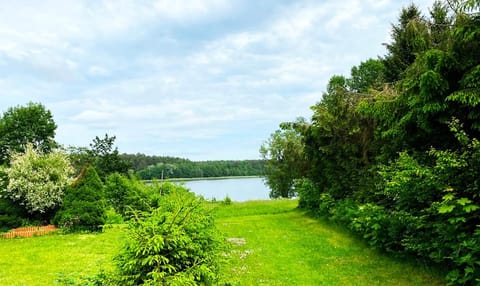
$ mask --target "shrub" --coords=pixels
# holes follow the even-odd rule
[[[6,231],[12,228],[15,228],[21,226],[25,217],[27,217],[26,211],[20,206],[19,206],[9,199],[5,198],[0,198],[0,232]]]
[[[135,181],[117,173],[113,173],[107,177],[105,185],[105,196],[108,204],[112,206],[122,217],[127,218],[128,214],[131,210],[147,210],[149,205],[148,196],[145,191],[145,186]]]
[[[230,197],[227,195],[226,196],[222,203],[225,205],[231,205],[232,201]]]
[[[43,154],[33,148],[33,145],[28,144],[24,153],[15,153],[10,156],[12,157],[10,167],[6,167],[2,168],[6,175],[0,177],[0,181],[6,181],[5,191],[5,195],[12,200],[25,207],[29,213],[46,213],[57,207],[62,201],[64,194],[64,190],[71,180],[70,176],[73,171],[68,158],[66,154],[60,151],[55,150],[51,153]]]
[[[67,189],[63,204],[61,208],[57,213],[54,219],[54,223],[61,227],[64,227],[68,230],[74,231],[79,230],[88,230],[93,231],[100,230],[106,219],[106,209],[105,205],[103,185],[98,175],[93,167],[89,167],[83,171],[74,184]]]
[[[173,184],[167,183],[160,184],[155,182],[148,184],[133,177],[129,178],[123,175],[116,173],[107,176],[105,187],[105,196],[108,204],[112,206],[122,217],[126,219],[130,218],[132,211],[147,211],[157,206],[162,194],[170,193],[169,189],[177,187]]]
[[[318,188],[312,180],[305,178],[301,179],[296,179],[294,182],[294,186],[295,190],[298,194],[299,198],[299,207],[311,210],[318,208],[320,201],[320,196]]]
[[[129,226],[127,242],[120,254],[116,259],[120,271],[119,280],[121,285],[192,285],[205,284],[210,285],[216,281],[217,277],[219,255],[224,241],[216,229],[212,217],[206,208],[203,200],[192,193],[186,191],[183,187],[177,186],[175,192],[170,187],[170,193],[163,196],[159,202],[159,206],[151,212],[136,213]]]

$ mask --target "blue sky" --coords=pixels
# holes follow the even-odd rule
[[[376,0],[351,0],[297,1],[275,0],[253,1],[229,0],[188,0],[166,1],[129,0],[107,1],[94,0],[34,1],[0,1],[0,110],[30,102],[41,102],[51,111],[58,126],[56,140],[66,146],[87,146],[95,136],[115,135],[119,152],[174,156],[198,160],[235,159],[257,159],[260,145],[277,129],[280,122],[291,121],[300,116],[309,118],[311,114],[309,107],[319,101],[329,78],[335,74],[348,75],[352,66],[385,53],[382,43],[389,42],[390,24],[395,23],[401,9],[412,1]],[[414,1],[426,13],[434,0]]]

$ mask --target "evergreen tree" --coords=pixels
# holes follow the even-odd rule
[[[67,188],[66,194],[61,208],[57,213],[54,219],[54,223],[69,230],[75,231],[78,230],[86,230],[95,231],[100,230],[106,219],[106,209],[105,202],[104,187],[96,171],[93,167],[88,167],[82,171],[79,177],[71,186]]]
[[[384,59],[386,82],[393,83],[404,77],[403,76],[404,71],[414,62],[416,53],[425,50],[428,46],[426,34],[428,30],[425,21],[422,17],[418,7],[412,4],[409,7],[402,9],[399,19],[399,23],[392,26],[392,43],[386,44],[387,54]]]

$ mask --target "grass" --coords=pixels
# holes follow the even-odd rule
[[[101,269],[109,270],[114,268],[112,258],[119,251],[122,232],[121,228],[115,227],[103,233],[95,234],[70,234],[66,235],[56,234],[30,238],[0,239],[0,285],[17,286],[54,285],[56,280],[62,276],[73,277],[94,275]]]
[[[230,254],[231,260],[223,269],[224,280],[231,281],[233,285],[444,285],[442,279],[438,272],[432,271],[421,265],[389,257],[377,251],[370,249],[362,242],[343,231],[328,224],[306,216],[303,212],[295,209],[297,201],[264,201],[258,202],[235,203],[229,206],[222,206],[217,211],[217,226],[231,238],[235,237]]]
[[[234,285],[444,285],[440,274],[416,263],[393,258],[365,246],[363,242],[353,237],[348,233],[327,223],[316,220],[296,209],[297,200],[275,200],[273,201],[255,201],[228,204],[216,203],[215,214],[218,227],[232,241],[221,269],[222,280],[227,281]],[[109,270],[115,268],[112,259],[121,247],[123,232],[121,227],[115,227],[98,234],[73,234],[65,235],[57,234],[39,237],[18,239],[0,239],[0,285],[34,285],[55,285],[55,281],[62,276],[71,277],[91,276],[98,273],[100,269]]]

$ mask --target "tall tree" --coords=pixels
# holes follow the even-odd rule
[[[104,181],[108,175],[114,173],[127,174],[132,164],[123,158],[119,153],[118,148],[114,146],[114,144],[116,137],[105,134],[104,138],[95,137],[89,147],[69,147],[69,153],[72,163],[75,168],[77,175],[85,168],[89,166],[95,167],[96,171],[102,180]]]
[[[384,59],[386,80],[391,83],[395,82],[402,78],[405,70],[414,62],[416,53],[424,50],[429,46],[427,34],[428,28],[425,21],[422,17],[418,7],[412,4],[409,7],[402,9],[399,19],[398,24],[392,26],[392,43],[386,44],[387,54]]]
[[[294,180],[302,177],[303,167],[305,163],[303,151],[303,145],[299,134],[290,124],[283,124],[281,129],[272,134],[270,138],[261,146],[260,151],[262,158],[266,160],[265,167],[265,172],[266,184],[271,188],[270,197],[275,198],[281,197],[288,198],[295,195],[294,184]],[[301,122],[304,120],[298,120]]]
[[[308,173],[309,178],[319,186],[329,191],[337,198],[343,198],[358,189],[367,181],[364,172],[370,164],[370,157],[373,134],[373,123],[368,117],[361,114],[358,110],[359,103],[369,94],[361,94],[349,91],[344,83],[349,81],[341,76],[334,76],[330,79],[326,92],[323,96],[322,101],[312,106],[313,114],[311,123],[300,129],[303,137],[306,158],[310,166]]]
[[[54,140],[56,130],[57,126],[54,121],[51,112],[45,108],[42,104],[36,103],[30,103],[25,106],[20,106],[9,108],[0,119],[0,164],[8,163],[9,159],[9,152],[25,152],[27,144],[32,143],[35,149],[43,153],[49,152],[57,145]]]
[[[106,133],[104,139],[100,139],[97,135],[90,145],[90,153],[94,159],[94,165],[97,172],[100,177],[103,181],[109,174],[116,173],[127,174],[130,166],[129,162],[126,161],[121,158],[117,147],[114,148],[114,142],[116,138],[115,136],[110,137]]]

